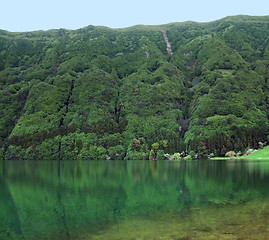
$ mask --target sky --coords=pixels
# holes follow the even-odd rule
[[[194,21],[199,22],[207,22],[217,20],[226,16],[241,15],[262,16],[269,15],[269,0],[185,0],[161,0],[135,0],[130,1],[126,0],[74,0],[76,1],[65,0],[1,0],[0,29],[7,30],[13,32],[20,32],[63,28],[68,29],[78,29],[89,25],[102,26],[107,26],[113,28],[119,28],[128,27],[139,24],[150,25],[156,25],[174,22]]]

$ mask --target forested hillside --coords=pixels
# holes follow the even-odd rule
[[[0,152],[1,159],[164,159],[164,153],[171,154],[188,150],[202,158],[211,153],[222,157],[228,151],[244,151],[247,147],[254,148],[261,142],[269,141],[269,16],[263,17],[235,16],[208,23],[197,23],[193,22],[175,23],[159,26],[138,26],[122,29],[89,26],[78,30],[68,30],[64,29],[21,33],[13,33],[0,30]]]

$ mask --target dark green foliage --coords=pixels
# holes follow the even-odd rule
[[[209,154],[222,155],[230,151],[244,151],[245,147],[253,148],[258,147],[258,142],[265,142],[269,132],[269,44],[269,17],[256,17],[236,16],[222,19],[214,22],[200,24],[191,22],[170,24],[161,26],[137,26],[132,28],[115,30],[103,27],[90,26],[74,31],[64,29],[29,33],[11,33],[0,30],[0,152],[1,158],[10,159],[148,159],[163,159],[165,153],[172,154],[192,149],[191,155],[206,159]],[[173,55],[167,54],[163,32],[164,30],[172,47]]]

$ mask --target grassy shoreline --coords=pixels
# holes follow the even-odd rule
[[[209,159],[216,160],[236,160],[240,159],[253,160],[269,160],[269,146],[267,146],[262,149],[257,150],[259,151],[254,152],[251,154],[247,156],[233,157],[217,157],[211,158]]]

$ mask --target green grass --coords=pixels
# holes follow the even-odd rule
[[[245,157],[241,157],[241,158],[250,159],[268,159],[269,161],[269,146],[264,147],[263,149],[259,149],[259,150]]]
[[[236,159],[245,159],[258,160],[262,159],[263,160],[269,160],[269,146],[264,147],[263,149],[259,149],[259,150],[247,156],[236,157],[232,158],[224,157],[215,157],[211,159],[215,160],[219,160]]]

